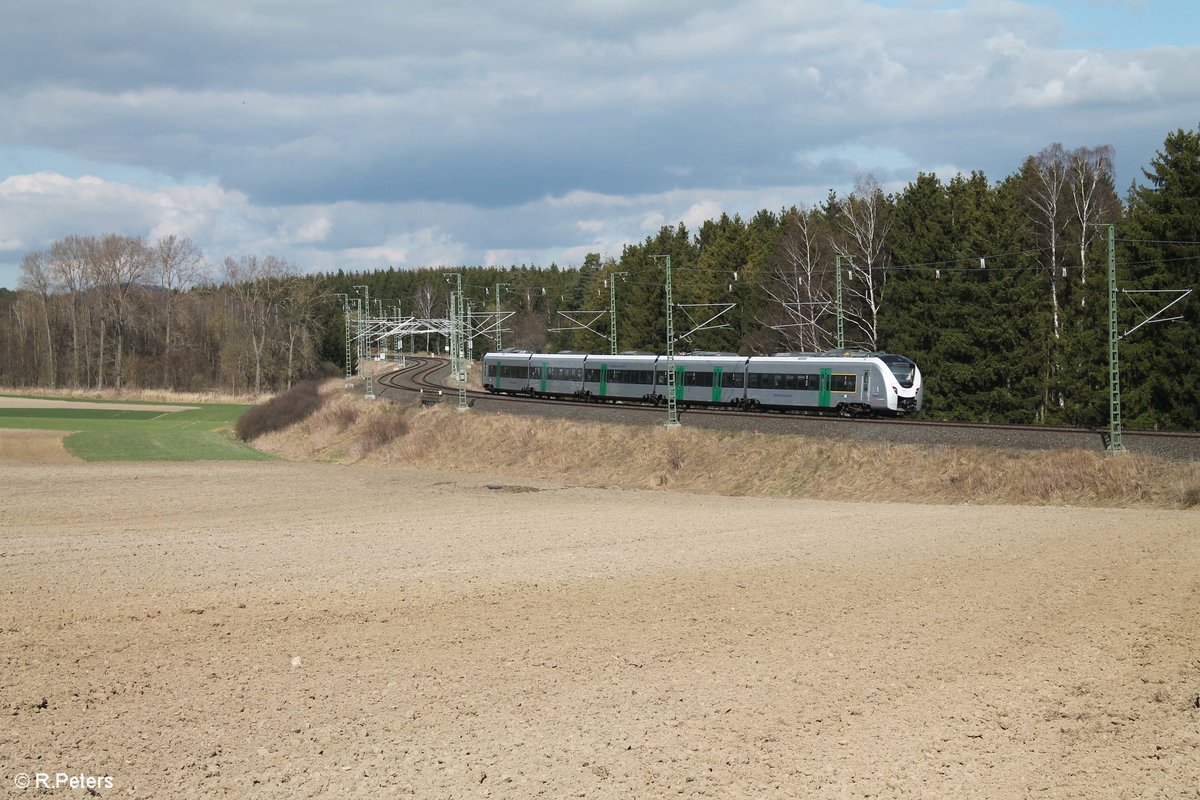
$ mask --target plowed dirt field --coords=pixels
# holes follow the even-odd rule
[[[294,463],[17,464],[0,460],[0,778],[8,792],[21,774],[112,776],[103,797],[798,797],[1053,798],[1198,797],[1200,791],[1200,513],[1020,507],[962,507],[770,500],[511,483],[500,478]]]

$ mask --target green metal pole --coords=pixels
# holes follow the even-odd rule
[[[1117,322],[1117,290],[1115,244],[1115,225],[1107,225],[1108,262],[1109,342],[1110,412],[1110,426],[1107,450],[1112,453],[1126,452],[1122,441],[1120,382]]]
[[[835,269],[836,277],[835,282],[836,304],[836,340],[838,349],[844,349],[845,345],[844,336],[844,321],[843,310],[841,257],[840,255],[835,258]]]
[[[452,330],[454,334],[452,348],[454,357],[455,375],[458,386],[458,410],[462,411],[468,408],[466,400],[466,376],[467,366],[463,359],[464,335],[464,310],[465,306],[462,288],[462,278],[461,273],[456,273],[455,307],[456,318],[452,323]]]
[[[362,297],[355,298],[354,325],[355,347],[355,373],[361,372],[361,364],[363,356],[362,325]]]
[[[667,333],[666,338],[667,376],[668,395],[667,400],[667,418],[666,427],[671,428],[679,427],[676,391],[676,380],[674,350],[672,279],[670,255],[656,255],[651,258],[665,258],[665,294]]]
[[[473,341],[474,337],[473,320],[473,304],[466,304],[465,328],[466,348],[467,357],[466,362],[468,366],[473,363]]]
[[[345,351],[344,355],[345,377],[347,388],[351,383],[352,379],[351,328],[349,297],[347,294],[338,293],[334,296],[342,299],[343,305],[344,337],[344,345]]]
[[[497,283],[495,287],[496,295],[496,335],[495,339],[497,352],[503,349],[502,341],[501,306],[501,288],[509,288],[509,284]]]
[[[610,354],[615,356],[618,350],[615,285],[617,276],[627,276],[628,272],[615,272],[610,274],[609,278],[610,298]]]

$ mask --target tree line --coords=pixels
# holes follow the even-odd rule
[[[615,290],[619,349],[661,352],[665,349],[665,256],[670,256],[678,349],[760,354],[781,351],[819,352],[835,347],[839,273],[845,346],[902,353],[917,360],[926,378],[926,415],[946,419],[1103,425],[1108,412],[1107,226],[1115,225],[1119,282],[1123,289],[1179,289],[1194,286],[1200,249],[1200,131],[1177,130],[1121,199],[1114,184],[1112,147],[1049,146],[1027,158],[1016,171],[996,182],[978,171],[948,179],[924,173],[893,194],[865,175],[848,195],[831,194],[820,204],[707,220],[695,231],[669,225],[612,258],[590,253],[578,268],[528,266],[352,271],[306,276],[273,257],[227,259],[217,278],[211,277],[189,243],[140,245],[141,271],[130,279],[122,236],[87,240],[86,281],[78,280],[61,251],[80,251],[78,236],[26,258],[21,292],[2,298],[5,359],[0,381],[16,384],[211,386],[247,390],[285,386],[296,377],[341,367],[345,351],[341,293],[354,297],[356,286],[368,286],[374,313],[398,306],[400,315],[427,318],[445,317],[452,273],[460,273],[472,312],[506,312],[505,346],[607,352],[609,293]],[[1125,422],[1136,427],[1200,429],[1200,366],[1195,358],[1197,304],[1191,300],[1176,323],[1143,328],[1121,343]],[[1131,329],[1155,301],[1155,295],[1120,295],[1120,330]],[[441,348],[445,342],[406,341],[407,348]],[[482,335],[474,344],[477,356],[492,344]],[[709,327],[693,328],[726,308]]]
[[[0,290],[0,354],[0,385],[98,389],[151,388],[197,391],[261,392],[266,388],[285,388],[318,370],[317,307],[325,292],[322,276],[303,275],[295,266],[275,256],[227,258],[216,271],[190,239],[169,235],[152,242],[125,235],[112,234],[101,236],[69,236],[21,259],[19,292]]]

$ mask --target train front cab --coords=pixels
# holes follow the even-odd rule
[[[883,353],[877,357],[885,371],[884,378],[889,387],[885,405],[888,412],[899,415],[919,411],[923,401],[923,385],[921,373],[915,362],[904,356]]]
[[[528,393],[530,385],[529,379],[531,354],[527,352],[494,352],[485,354],[483,361],[483,374],[482,383],[485,390],[496,393]]]

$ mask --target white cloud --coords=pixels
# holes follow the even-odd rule
[[[885,186],[901,186],[919,172],[980,169],[998,179],[1048,143],[1116,145],[1119,185],[1126,185],[1174,127],[1195,125],[1200,47],[1066,47],[1064,11],[1018,0],[878,5],[867,0],[827,3],[786,0],[664,0],[658,3],[540,0],[505,8],[469,0],[403,10],[371,0],[340,7],[308,4],[265,7],[229,0],[190,5],[127,0],[122,14],[97,15],[83,0],[27,5],[19,25],[0,28],[0,169],[1,246],[0,261],[70,233],[118,232],[190,235],[213,256],[270,251],[308,267],[480,263],[489,258],[561,263],[598,249],[613,252],[682,219],[692,229],[709,216],[821,201],[829,189],[847,190],[858,172],[874,171]],[[1164,14],[1164,25],[1193,27],[1197,19]],[[71,165],[111,164],[92,179]],[[186,40],[150,34],[162,30],[189,30]]]

